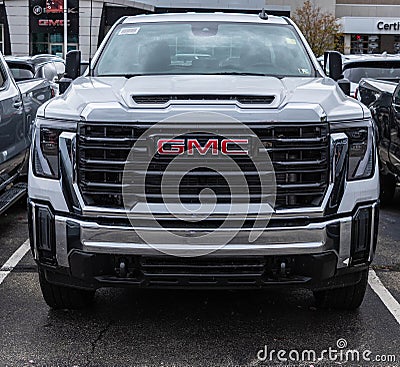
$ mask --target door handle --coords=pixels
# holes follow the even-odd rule
[[[22,105],[22,101],[20,100],[18,100],[14,102],[13,105],[14,108],[19,109]]]

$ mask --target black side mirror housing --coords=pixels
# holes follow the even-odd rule
[[[80,76],[81,54],[80,50],[73,50],[68,52],[66,56],[66,60],[65,73],[63,78],[59,82],[59,90],[60,94],[64,93],[69,86],[73,80]]]
[[[348,96],[350,96],[351,90],[351,85],[349,80],[343,78],[342,56],[339,52],[335,51],[327,51],[324,55],[324,70],[327,76],[328,76],[337,82],[342,91]]]
[[[79,77],[80,73],[81,55],[81,51],[77,50],[72,50],[67,53],[66,58],[65,77],[73,80]]]
[[[336,51],[327,51],[324,55],[324,70],[327,75],[331,78],[336,81],[343,78],[342,57],[340,53]]]

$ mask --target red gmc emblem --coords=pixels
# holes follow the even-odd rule
[[[215,139],[210,139],[202,146],[197,139],[159,139],[157,143],[157,153],[164,155],[179,155],[187,151],[189,155],[194,155],[196,149],[198,155],[206,155],[210,150],[212,155],[218,155],[220,151],[224,155],[248,155],[248,149],[245,149],[249,142],[249,139],[225,139],[221,140]]]

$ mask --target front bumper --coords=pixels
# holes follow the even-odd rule
[[[178,243],[153,246],[145,243],[129,223],[106,222],[99,219],[87,220],[55,213],[44,203],[30,202],[30,226],[32,248],[36,261],[45,269],[49,281],[84,288],[96,288],[104,286],[118,286],[223,287],[258,287],[281,284],[300,285],[317,289],[357,282],[358,273],[371,262],[375,251],[378,216],[378,207],[376,203],[368,203],[358,206],[354,213],[325,220],[297,221],[293,219],[283,220],[271,220],[268,227],[255,242],[249,243],[249,228],[240,229],[229,243],[222,247],[211,243],[197,244],[191,243],[192,236],[202,234],[206,230],[197,228],[173,229],[182,235],[183,240]],[[154,236],[162,236],[162,231],[146,227],[146,231],[155,231]],[[179,257],[164,255],[171,252]],[[156,265],[152,266],[148,267],[149,262]]]

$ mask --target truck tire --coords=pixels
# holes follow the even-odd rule
[[[50,283],[46,280],[45,275],[43,270],[39,270],[39,280],[42,293],[44,299],[48,306],[54,309],[81,309],[90,306],[93,302],[95,291],[77,289],[64,286],[57,285]]]
[[[361,304],[364,298],[367,286],[368,280],[368,269],[363,271],[362,271],[360,280],[357,284],[349,286],[327,290],[317,291],[314,292],[314,295],[317,307],[323,309],[351,310],[357,309]]]
[[[385,175],[381,174],[380,185],[381,183],[380,196],[381,202],[383,205],[390,204],[394,196],[396,187],[396,179],[394,176],[387,174]]]

